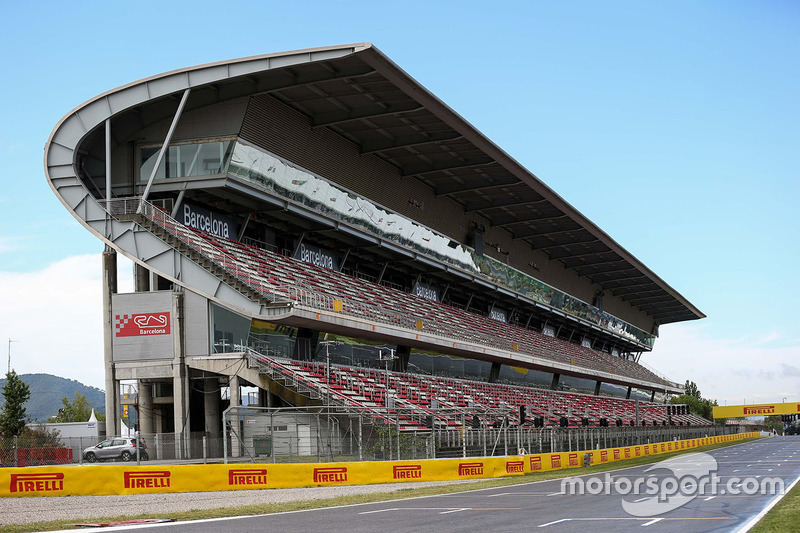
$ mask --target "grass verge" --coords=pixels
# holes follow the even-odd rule
[[[800,527],[800,483],[798,483],[789,493],[785,495],[775,507],[750,530],[751,533],[782,533],[792,531],[797,531]]]
[[[351,495],[326,499],[290,502],[275,504],[263,504],[187,511],[178,513],[148,513],[134,516],[128,515],[124,516],[65,520],[5,526],[0,527],[1,533],[23,533],[72,529],[79,522],[106,522],[150,518],[167,518],[178,521],[266,514],[377,502],[454,493],[469,490],[499,487],[601,472],[649,464],[673,457],[689,453],[703,452],[759,439],[755,438],[706,446],[693,449],[629,459],[593,466],[527,474],[522,476],[484,480],[459,484],[403,489],[391,492]],[[800,516],[800,484],[789,495],[795,494],[794,517]],[[769,517],[785,502],[781,502],[765,519]],[[766,529],[762,531],[788,531],[780,529]]]

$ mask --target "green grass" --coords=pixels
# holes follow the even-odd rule
[[[780,533],[800,531],[800,483],[798,483],[789,493],[785,495],[777,505],[751,529],[751,533]]]
[[[744,439],[739,441],[705,446],[693,449],[629,459],[592,466],[526,474],[526,475],[447,485],[402,489],[385,493],[375,493],[306,501],[298,501],[276,504],[262,504],[212,509],[195,510],[178,513],[149,513],[133,516],[128,515],[115,517],[89,518],[78,520],[67,520],[5,526],[0,527],[1,533],[26,533],[36,531],[50,531],[74,528],[77,522],[106,522],[150,518],[167,518],[178,521],[265,514],[385,501],[453,493],[468,490],[498,487],[607,471],[653,463],[683,454],[708,451],[757,439]],[[795,517],[793,523],[797,524],[797,518],[800,513],[800,493],[797,486],[790,495],[795,495],[794,511],[784,524],[792,524],[791,517]],[[791,531],[785,528],[767,529],[762,531]]]

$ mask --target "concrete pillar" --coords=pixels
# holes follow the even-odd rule
[[[241,402],[240,379],[238,375],[234,375],[230,377],[230,406],[240,406]]]
[[[397,372],[407,372],[408,364],[410,357],[411,348],[409,346],[405,346],[397,345],[395,352],[396,357],[393,362],[392,371]]]
[[[183,310],[183,293],[173,293],[172,306],[173,365],[173,407],[174,427],[176,435],[176,458],[185,458],[186,454],[181,450],[188,450],[189,422],[189,397],[188,374],[184,357],[185,352]]]
[[[632,387],[630,386],[627,388],[626,399],[630,399],[632,390]]]
[[[204,411],[204,426],[207,438],[208,448],[208,452],[211,457],[218,457],[222,456],[223,449],[222,440],[222,428],[220,404],[221,398],[219,380],[217,377],[207,377],[202,380],[203,385]]]
[[[558,373],[554,373],[553,376],[550,388],[550,390],[558,390],[558,387],[560,379],[560,374]]]
[[[230,448],[231,457],[237,457],[241,456],[241,449],[242,443],[240,438],[241,436],[241,432],[240,417],[236,415],[231,415],[230,423],[231,425],[231,450]],[[240,379],[236,374],[230,377],[229,387],[230,389],[230,406],[232,407],[241,405],[240,385]]]
[[[491,366],[489,378],[489,383],[494,383],[498,381],[501,367],[501,364],[497,362],[493,362]]]
[[[115,369],[113,359],[113,346],[114,318],[112,306],[112,295],[117,293],[117,256],[115,251],[107,246],[102,255],[103,293],[104,347],[105,382],[105,392],[106,433],[108,437],[120,434],[120,419],[119,388],[115,375]]]
[[[150,289],[150,272],[143,266],[138,263],[135,263],[134,278],[135,292],[148,292]]]
[[[219,380],[215,377],[207,377],[203,379],[204,395],[205,429],[210,439],[221,437],[220,389]]]
[[[655,393],[654,389],[651,393],[651,396],[650,401],[653,402],[654,402],[655,397]]]
[[[596,381],[594,392],[594,395],[597,396],[600,394],[601,382],[599,379],[598,381]]]
[[[154,433],[153,414],[152,384],[144,381],[138,381],[138,404],[139,430],[141,435],[149,435]]]
[[[269,391],[262,388],[258,388],[258,407],[266,407],[268,408],[275,407],[275,400],[273,396]]]

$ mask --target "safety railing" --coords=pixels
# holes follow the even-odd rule
[[[235,279],[247,286],[265,300],[274,303],[292,303],[315,310],[361,318],[415,332],[421,331],[463,343],[467,343],[540,357],[571,367],[587,369],[598,375],[614,375],[613,369],[610,373],[600,362],[585,360],[554,351],[543,346],[507,339],[487,333],[476,331],[434,320],[420,320],[412,315],[389,309],[365,302],[321,293],[301,284],[295,285],[276,285],[268,283],[258,272],[199,233],[178,222],[163,208],[137,198],[118,198],[103,203],[105,207],[114,217],[126,214],[139,214],[179,241],[204,257]],[[671,387],[681,387],[647,368],[643,374],[629,376],[648,382]]]
[[[507,423],[475,425],[471,422],[478,413],[469,409],[451,410],[441,414],[449,423],[431,426],[402,429],[404,421],[412,420],[416,413],[400,409],[373,410],[369,412],[357,412],[333,406],[306,408],[261,408],[249,406],[233,406],[222,415],[226,430],[225,462],[325,462],[426,459],[454,457],[479,457],[575,451],[638,445],[739,433],[739,427],[729,426],[576,428],[518,426]],[[375,417],[375,411],[381,412],[382,416]]]
[[[49,437],[42,442],[34,442],[26,437],[0,439],[0,455],[3,467],[18,467],[69,464],[159,464],[241,462],[266,463],[401,460],[458,457],[478,457],[573,451],[636,445],[737,433],[754,429],[728,425],[720,426],[608,428],[542,428],[508,425],[473,427],[470,423],[472,414],[469,410],[453,411],[441,415],[458,423],[397,432],[395,422],[406,413],[396,411],[377,418],[371,413],[358,413],[337,408],[289,408],[273,409],[238,406],[222,414],[224,433],[211,435],[201,432],[140,434],[136,441],[142,443],[139,452],[112,454],[100,457],[88,455],[101,441],[118,438],[132,439],[134,435],[89,437]]]

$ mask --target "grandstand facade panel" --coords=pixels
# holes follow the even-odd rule
[[[574,208],[371,45],[366,43],[260,56],[173,71],[114,89],[77,107],[58,123],[45,148],[45,170],[52,189],[76,219],[103,241],[106,385],[109,435],[117,431],[121,384],[136,382],[135,405],[142,433],[178,432],[221,435],[221,410],[241,403],[240,386],[256,387],[259,406],[332,404],[344,409],[403,408],[402,429],[417,428],[440,408],[470,408],[491,424],[526,405],[545,425],[597,425],[601,419],[632,425],[672,421],[654,395],[680,394],[682,387],[645,366],[640,357],[652,349],[660,325],[704,317],[698,309]],[[136,293],[116,294],[116,253],[134,260]],[[673,420],[686,425],[700,422],[688,414]],[[566,389],[590,394],[569,396]]]

